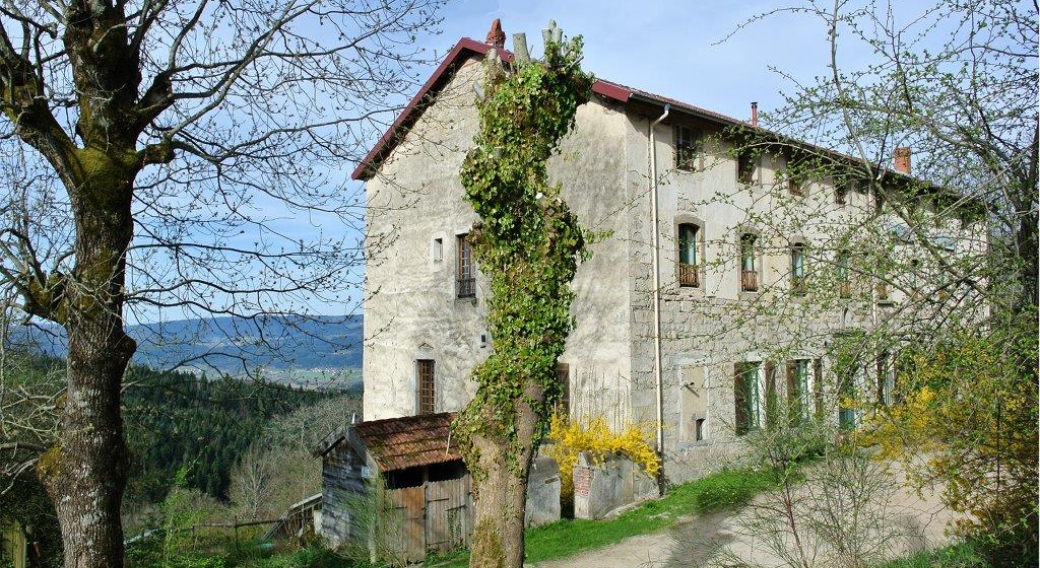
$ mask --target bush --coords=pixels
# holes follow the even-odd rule
[[[547,454],[558,462],[561,480],[561,500],[567,502],[573,499],[573,478],[571,473],[581,452],[587,452],[596,460],[601,461],[610,456],[624,456],[641,466],[650,477],[654,477],[659,473],[661,466],[660,460],[649,442],[654,433],[653,424],[644,422],[630,425],[621,433],[613,432],[602,417],[595,417],[584,424],[577,421],[572,422],[567,415],[556,414],[551,418],[549,438],[553,445],[547,449]]]

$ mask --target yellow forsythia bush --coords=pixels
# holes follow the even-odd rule
[[[609,456],[624,456],[640,466],[651,477],[656,476],[660,470],[661,464],[659,458],[650,443],[654,435],[654,424],[650,422],[631,423],[622,433],[615,433],[607,425],[606,420],[602,417],[594,417],[585,424],[570,420],[568,416],[556,413],[551,419],[550,424],[549,440],[551,444],[546,453],[558,463],[561,479],[561,497],[566,501],[572,499],[574,490],[572,472],[580,452],[588,452],[597,463],[601,463]]]

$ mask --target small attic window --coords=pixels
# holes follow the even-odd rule
[[[675,166],[679,169],[689,171],[694,171],[697,167],[697,159],[700,151],[701,139],[701,133],[691,127],[678,124],[675,128]]]

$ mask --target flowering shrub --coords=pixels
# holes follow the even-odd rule
[[[580,452],[588,452],[596,463],[601,463],[607,458],[613,456],[624,456],[640,466],[651,477],[656,476],[661,468],[660,459],[649,442],[654,436],[654,424],[650,422],[642,422],[631,424],[622,433],[615,433],[607,425],[606,420],[602,417],[594,417],[585,424],[571,421],[567,415],[556,414],[551,417],[549,439],[552,444],[547,450],[547,454],[557,461],[561,475],[561,496],[566,502],[572,498],[574,490],[572,472]]]

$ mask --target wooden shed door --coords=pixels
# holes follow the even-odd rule
[[[444,552],[455,549],[468,543],[471,530],[471,521],[472,509],[469,505],[470,481],[469,474],[461,478],[436,482],[426,483],[426,545],[428,549]]]
[[[400,554],[406,562],[419,562],[424,560],[426,547],[424,526],[425,508],[425,491],[423,486],[394,489],[390,493],[393,510],[400,532],[397,539]]]

